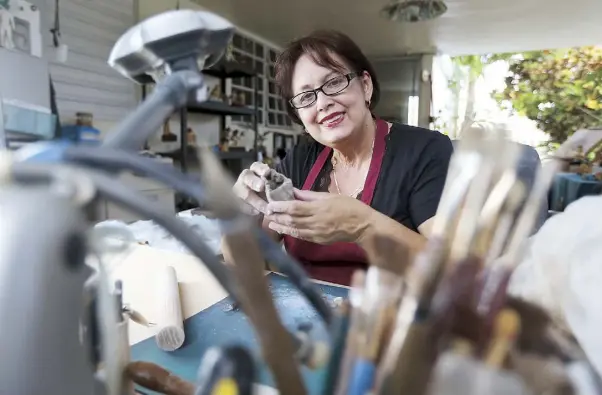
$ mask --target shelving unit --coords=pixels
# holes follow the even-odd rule
[[[223,102],[210,100],[198,103],[191,100],[187,107],[180,109],[180,132],[179,136],[180,144],[179,149],[168,152],[158,152],[156,153],[179,162],[182,172],[188,172],[194,152],[194,148],[190,147],[187,142],[188,114],[203,114],[220,116],[220,141],[224,137],[227,116],[239,116],[250,117],[254,136],[253,149],[249,152],[244,150],[227,152],[222,152],[218,154],[224,165],[232,173],[240,172],[247,165],[254,161],[257,149],[258,125],[257,88],[253,93],[252,107],[246,106],[233,106]],[[241,62],[222,60],[210,68],[203,71],[206,76],[212,76],[219,79],[220,92],[226,92],[226,84],[228,79],[239,78],[248,78],[253,80],[257,78],[252,68]],[[178,209],[183,210],[196,207],[194,203],[182,199],[178,204]],[[143,85],[142,95],[144,100],[146,95],[147,86]]]
[[[190,150],[187,143],[188,117],[189,113],[198,114],[216,115],[220,117],[220,141],[226,128],[226,116],[242,116],[251,118],[252,127],[255,135],[252,152],[240,151],[242,152],[232,152],[228,157],[223,159],[231,161],[238,157],[242,160],[255,156],[257,145],[258,119],[257,117],[258,111],[257,100],[253,100],[253,106],[233,106],[223,102],[209,100],[204,102],[198,103],[191,102],[187,107],[180,110],[180,149],[169,152],[157,152],[157,153],[171,158],[179,162],[182,171],[187,172],[190,161],[189,156]],[[210,68],[203,71],[205,75],[215,77],[219,79],[221,93],[226,92],[226,83],[228,79],[239,78],[245,78],[256,79],[256,75],[252,68],[241,62],[235,61],[228,61],[222,60]],[[142,93],[143,99],[146,95],[147,86],[143,85],[143,91]],[[255,89],[253,95],[257,99],[257,89]]]

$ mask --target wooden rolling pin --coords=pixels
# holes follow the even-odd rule
[[[147,362],[138,361],[129,363],[125,370],[127,377],[135,383],[149,390],[161,393],[167,395],[194,395],[195,391],[195,385],[176,376],[165,369],[155,364]]]
[[[183,317],[178,284],[176,273],[173,267],[165,265],[157,275],[157,298],[156,303],[158,312],[157,323],[157,332],[155,338],[157,346],[164,351],[174,351],[181,347],[185,340],[185,334],[183,324]]]

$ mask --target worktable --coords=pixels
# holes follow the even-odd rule
[[[174,267],[178,278],[186,335],[186,341],[180,349],[170,353],[162,351],[155,344],[153,328],[149,328],[130,322],[129,333],[132,360],[143,360],[157,363],[187,380],[194,381],[204,352],[211,347],[235,342],[249,347],[259,359],[256,337],[244,314],[239,311],[231,311],[231,306],[226,293],[209,272],[194,256],[169,251],[165,251],[141,245],[133,245],[128,251],[106,257],[105,262],[113,279],[121,279],[123,283],[123,300],[132,308],[141,312],[150,323],[156,315],[153,285],[157,271],[165,264]],[[273,273],[266,273],[269,277],[276,306],[286,327],[294,332],[300,324],[312,323],[312,337],[327,341],[327,333],[317,314],[283,276]],[[324,370],[312,371],[306,368],[301,368],[309,394],[319,394],[323,380]],[[272,387],[272,378],[263,364],[259,379],[257,395],[268,395],[277,393]],[[347,296],[347,288],[332,284],[316,282],[326,298],[343,297]]]

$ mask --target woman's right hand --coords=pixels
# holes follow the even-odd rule
[[[270,169],[267,165],[261,162],[255,162],[249,168],[242,171],[237,180],[233,188],[234,193],[250,207],[252,212],[256,215],[260,213],[265,214],[267,203],[265,196],[265,184],[262,178]]]

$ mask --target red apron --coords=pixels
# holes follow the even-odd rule
[[[311,278],[343,285],[349,285],[353,272],[357,269],[365,269],[367,265],[367,260],[364,250],[354,243],[347,243],[341,242],[328,245],[317,244],[285,235],[284,244],[288,253],[302,263]],[[388,132],[388,124],[384,121],[377,118],[374,146],[370,165],[361,196],[361,201],[366,204],[371,204],[385,151],[386,139]],[[332,150],[330,147],[325,147],[316,160],[307,177],[302,188],[304,190],[311,190],[319,174],[329,157]]]

